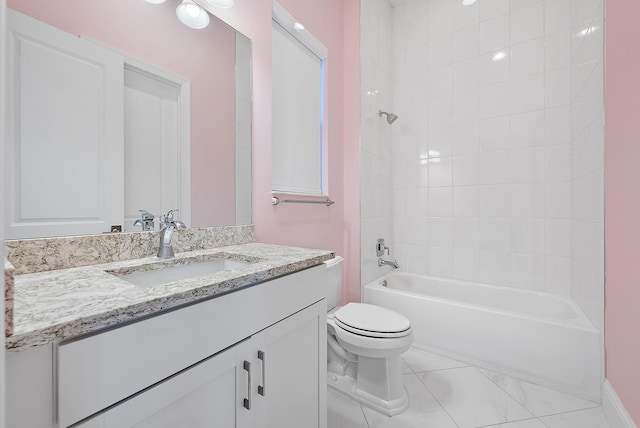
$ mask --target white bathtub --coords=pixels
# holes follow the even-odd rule
[[[413,325],[416,345],[441,354],[555,389],[596,401],[600,400],[602,374],[600,334],[573,300],[565,296],[396,272],[390,273],[364,286],[363,301],[392,309],[408,317]],[[387,286],[381,286],[384,280]]]

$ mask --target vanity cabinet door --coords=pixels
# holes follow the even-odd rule
[[[173,428],[178,427],[203,428],[207,427],[232,428],[237,426],[236,416],[238,403],[246,394],[246,386],[242,388],[245,378],[243,360],[239,359],[241,343],[182,372],[85,422],[75,426],[85,428]]]
[[[322,300],[262,331],[256,338],[261,344],[259,384],[256,388],[259,400],[263,401],[264,416],[261,420],[260,428],[326,428],[326,301]]]
[[[55,378],[53,370],[54,364],[54,351],[52,345],[43,345],[16,352],[7,352],[6,357],[6,426],[13,428],[28,428],[32,427],[45,428],[52,428],[56,426],[54,422],[54,395],[52,386]]]

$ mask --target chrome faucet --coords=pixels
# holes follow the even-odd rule
[[[396,260],[392,261],[388,261],[381,258],[379,258],[378,261],[378,266],[381,267],[387,265],[388,265],[394,268],[394,269],[398,269],[399,267],[399,266]]]
[[[170,210],[168,213],[161,216],[160,227],[161,227],[160,234],[160,240],[157,257],[162,259],[171,258],[175,256],[171,241],[173,231],[179,229],[186,229],[186,225],[184,223],[173,218],[173,213],[179,210]]]
[[[141,218],[135,220],[132,226],[141,226],[143,231],[150,231],[154,230],[154,215],[150,213],[145,210],[138,210],[141,214]]]
[[[380,257],[384,255],[385,249],[387,252],[387,254],[390,254],[390,250],[388,246],[385,245],[385,241],[384,238],[379,238],[381,239],[377,239],[376,249],[376,253],[378,257]]]
[[[383,238],[377,239],[376,249],[376,253],[378,257],[378,266],[381,267],[387,265],[391,266],[395,269],[400,268],[396,260],[390,261],[385,260],[380,256],[383,256],[386,249],[387,254],[390,255],[390,251],[389,247],[385,245],[385,242]]]

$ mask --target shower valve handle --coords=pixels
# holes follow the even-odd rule
[[[385,250],[386,250],[388,255],[390,255],[390,251],[389,247],[386,246],[383,238],[381,238],[377,240],[376,251],[377,256],[380,257],[384,255]]]

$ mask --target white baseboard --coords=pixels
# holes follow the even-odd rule
[[[602,406],[603,412],[611,428],[638,428],[631,418],[627,411],[612,387],[609,382],[605,380],[602,393]]]

